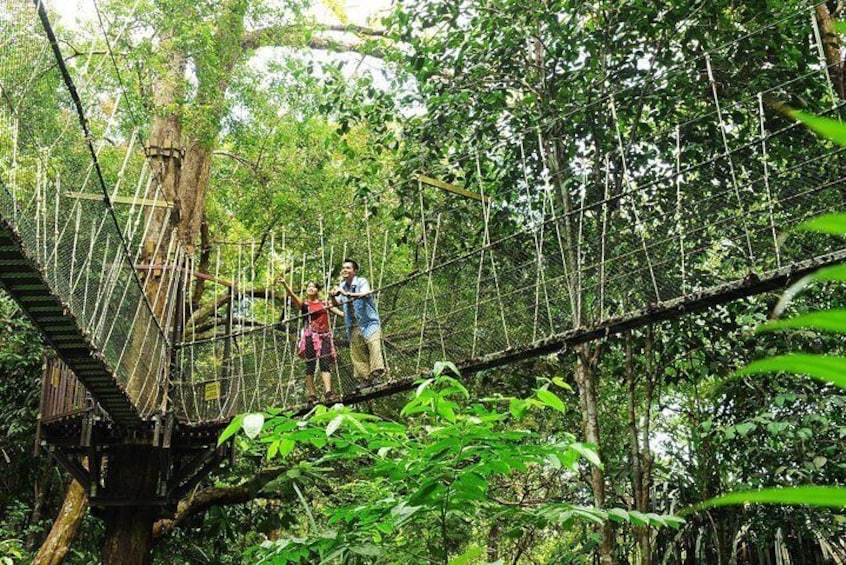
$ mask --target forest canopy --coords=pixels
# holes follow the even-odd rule
[[[51,348],[12,296],[0,296],[0,563],[112,563],[846,563],[843,439],[846,435],[842,281],[844,187],[842,106],[845,98],[840,3],[700,1],[412,0],[408,2],[81,0],[73,5],[47,1],[45,8],[91,135],[66,136],[79,121],[39,22],[0,16],[0,30],[33,40],[16,52],[0,44],[2,190],[32,184],[32,210],[49,209],[48,178],[60,176],[54,205],[82,206],[95,161],[118,232],[124,235],[133,273],[126,284],[141,284],[153,313],[178,344],[163,402],[146,402],[159,434],[172,416],[187,436],[212,421],[213,449],[233,446],[228,465],[211,464],[170,510],[100,507],[48,450],[34,455]],[[305,299],[310,286],[327,301],[350,258],[370,286],[381,318],[386,369],[363,383],[350,363],[354,323],[332,312],[335,365],[305,364],[295,353],[313,318]],[[159,472],[151,449],[132,445],[105,455],[107,474]],[[257,344],[269,334],[283,357],[272,364]],[[98,276],[119,280],[107,249]],[[192,277],[179,284],[169,261],[176,256]],[[210,388],[208,374],[226,375]],[[0,1],[8,15],[21,9]]]

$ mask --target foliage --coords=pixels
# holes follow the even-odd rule
[[[414,395],[402,411],[406,424],[386,420],[339,405],[329,408],[320,406],[301,421],[280,413],[270,412],[260,442],[266,445],[267,459],[297,460],[283,480],[292,482],[307,520],[302,532],[263,543],[246,553],[248,558],[259,563],[322,562],[366,560],[377,562],[400,558],[405,562],[471,563],[485,548],[473,541],[484,524],[504,523],[507,536],[516,536],[528,528],[568,528],[583,521],[601,523],[607,519],[629,523],[677,527],[681,522],[677,518],[617,509],[605,510],[562,501],[521,499],[517,477],[539,468],[574,482],[585,463],[601,465],[592,445],[577,442],[569,432],[543,436],[520,425],[530,412],[566,411],[565,405],[547,382],[529,398],[491,397],[472,403],[467,389],[453,376],[458,370],[450,363],[438,363],[431,378],[420,380]],[[355,469],[338,494],[347,502],[333,507],[319,501],[310,506],[302,493],[308,488],[320,488],[332,470]],[[238,432],[248,417],[235,420],[221,436],[221,442]]]
[[[822,382],[846,390],[846,358],[840,356],[805,353],[792,353],[754,361],[739,371],[739,375],[755,375],[776,372],[805,375]],[[695,507],[697,509],[751,502],[777,504],[793,504],[839,508],[846,507],[846,488],[838,487],[795,486],[791,487],[763,489],[758,491],[737,492],[711,499]],[[784,320],[773,321],[762,326],[760,331],[772,331],[786,329],[802,329],[821,332],[846,333],[843,323],[843,310],[829,310],[809,313]],[[846,214],[828,214],[805,223],[801,228],[809,231],[846,235]],[[796,284],[803,287],[813,281],[846,282],[841,265],[820,270]],[[825,464],[827,458],[820,456],[819,467]],[[841,126],[835,131],[846,132],[846,126]]]

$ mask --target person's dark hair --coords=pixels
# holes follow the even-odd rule
[[[348,263],[352,264],[356,273],[358,273],[359,269],[359,265],[355,260],[347,258],[345,258],[342,263]]]

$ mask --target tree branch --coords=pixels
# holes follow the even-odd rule
[[[202,513],[213,507],[241,504],[254,500],[269,483],[287,471],[288,467],[276,467],[260,471],[250,479],[236,486],[208,488],[180,501],[173,519],[163,519],[156,522],[153,527],[153,538],[158,539],[179,526],[192,517]],[[262,494],[262,498],[273,498],[286,500],[294,496],[293,492],[282,491]]]
[[[313,34],[306,41],[305,26],[297,25],[287,25],[262,28],[246,32],[241,39],[241,46],[243,50],[255,50],[262,47],[283,47],[319,50],[327,50],[335,52],[354,52],[377,58],[384,58],[384,50],[364,40],[354,41],[345,40]],[[384,37],[384,31],[378,30],[372,30],[358,26],[319,26],[316,31],[332,31],[349,32],[374,37]]]

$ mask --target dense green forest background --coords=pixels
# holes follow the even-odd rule
[[[172,195],[199,204],[181,220],[179,237],[207,257],[222,248],[224,261],[235,261],[235,241],[286,241],[293,256],[310,258],[304,276],[325,277],[317,257],[322,246],[345,250],[378,264],[386,281],[427,267],[423,244],[436,225],[443,256],[477,247],[485,231],[477,202],[419,185],[413,175],[421,172],[496,198],[489,224],[492,240],[522,227],[544,208],[541,180],[550,169],[556,194],[576,197],[576,173],[604,187],[609,171],[577,171],[571,164],[648,135],[657,115],[674,114],[680,123],[712,102],[707,79],[679,83],[672,91],[634,89],[622,102],[622,132],[613,124],[603,96],[638,81],[644,63],[668,69],[708,48],[729,44],[732,75],[751,91],[767,91],[773,60],[801,69],[815,65],[813,37],[779,26],[764,34],[746,35],[799,12],[820,28],[831,88],[826,95],[798,85],[783,101],[818,112],[843,95],[842,56],[835,26],[842,4],[786,1],[585,2],[561,0],[418,0],[396,4],[353,24],[358,12],[334,1],[321,4],[319,19],[310,2],[111,0],[97,3],[107,29],[131,28],[107,46],[97,17],[53,16],[74,72],[86,77],[85,56],[116,56],[123,77],[99,73],[83,88],[104,94],[89,116],[95,126],[104,123],[115,98],[125,98],[121,129],[160,146],[176,132],[187,150]],[[846,563],[845,517],[832,510],[797,506],[726,506],[672,518],[681,510],[732,491],[779,486],[844,484],[845,394],[825,384],[773,375],[735,375],[747,362],[783,351],[838,352],[843,338],[812,333],[754,333],[771,313],[778,296],[761,296],[664,322],[554,355],[453,380],[444,375],[417,391],[332,413],[318,413],[307,426],[277,415],[259,441],[237,435],[237,463],[214,474],[183,501],[175,518],[155,524],[155,563],[488,563]],[[94,563],[99,561],[104,529],[79,492],[76,505],[60,510],[73,493],[69,480],[49,458],[33,456],[43,351],[39,337],[12,302],[0,298],[0,562]],[[790,312],[844,307],[842,289],[813,286],[790,303]],[[572,309],[573,325],[589,324],[603,314],[588,307]],[[691,133],[685,140],[695,154],[717,142]],[[78,527],[47,535],[60,515]],[[737,265],[713,261],[714,272],[737,273]],[[612,186],[623,186],[623,172],[612,162]],[[786,162],[798,156],[773,148],[772,160]],[[735,84],[720,84],[721,94],[731,97]],[[455,286],[475,286],[476,280],[454,280]]]

